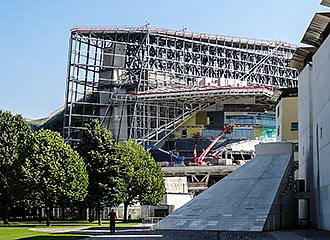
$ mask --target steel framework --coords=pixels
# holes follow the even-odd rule
[[[69,46],[64,127],[64,135],[67,141],[73,144],[79,140],[81,130],[86,122],[96,118],[100,120],[102,124],[110,129],[117,140],[134,139],[147,145],[152,144],[160,144],[178,126],[197,112],[207,108],[217,103],[228,104],[236,101],[242,104],[253,104],[264,105],[265,109],[274,107],[270,103],[274,98],[276,90],[283,88],[296,87],[298,72],[294,69],[287,66],[297,46],[278,41],[265,41],[228,37],[215,35],[191,33],[143,27],[141,28],[108,28],[104,29],[84,28],[72,28]]]

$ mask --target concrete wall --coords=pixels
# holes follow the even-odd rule
[[[166,193],[188,193],[188,188],[187,177],[165,177],[165,183]]]
[[[164,197],[164,203],[162,204],[166,205],[173,206],[173,211],[181,207],[188,202],[193,199],[193,195],[191,194],[185,193],[187,194],[179,193],[166,193]]]
[[[311,191],[313,184],[312,180],[313,166],[313,159],[312,155],[313,149],[312,141],[313,137],[312,135],[313,125],[312,113],[313,109],[312,100],[312,81],[313,83],[312,74],[313,66],[308,64],[299,76],[299,103],[298,107],[299,111],[299,131],[298,129],[299,135],[299,179],[305,179],[305,188],[307,191]]]
[[[329,81],[330,71],[330,38],[329,36],[313,57],[313,91],[313,136],[314,134],[313,143],[313,181],[315,205],[315,211],[318,217],[318,227],[322,229],[330,230],[330,173],[330,163],[329,159],[330,153],[330,126],[329,122],[330,110],[330,85]]]
[[[125,94],[126,90],[122,89],[118,89],[117,85],[122,81],[122,77],[126,74],[123,70],[117,68],[124,68],[125,61],[126,57],[126,46],[119,44],[114,44],[112,47],[104,49],[103,56],[103,66],[110,67],[115,67],[115,69],[109,69],[100,71],[99,89],[98,90],[102,92],[99,95],[99,103],[104,104],[109,104],[110,96],[110,92],[115,93],[121,93]],[[127,113],[127,104],[120,105],[112,103],[110,110],[108,107],[100,107],[100,121],[102,122],[104,115],[111,116],[110,118],[106,118],[102,126],[110,129],[114,139],[128,139],[128,135],[127,128],[128,130]]]
[[[298,129],[292,129],[292,123],[298,123],[298,97],[292,97],[283,97],[277,105],[276,108],[276,141],[282,141],[291,142],[298,146]],[[294,160],[298,162],[299,158],[298,149],[294,147]],[[299,178],[298,170],[295,173],[295,179]]]
[[[300,176],[306,180],[306,187],[311,190],[312,195],[311,204],[311,219],[314,226],[321,229],[330,230],[330,173],[330,163],[329,159],[330,153],[330,126],[329,122],[330,110],[330,43],[329,35],[313,57],[313,67],[307,65],[304,70],[300,75],[299,80],[299,114],[300,128],[299,132],[300,138],[299,142],[300,146]]]
[[[172,211],[173,211],[178,208],[179,208],[188,202],[193,198],[193,195],[189,194],[188,193],[188,186],[187,177],[165,177],[165,181],[166,195],[165,193],[162,203],[161,201],[161,205],[166,205],[171,206]]]

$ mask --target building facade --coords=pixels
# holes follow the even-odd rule
[[[330,212],[329,208],[330,204],[330,163],[329,159],[330,151],[330,125],[329,121],[330,111],[330,86],[329,82],[330,70],[330,40],[329,33],[330,13],[317,13],[314,17],[301,42],[312,45],[314,47],[305,47],[297,50],[294,60],[299,68],[303,69],[299,76],[299,169],[299,178],[303,179],[305,183],[305,204],[310,222],[314,227],[326,230],[330,230]]]
[[[292,142],[294,145],[294,160],[298,162],[298,153],[299,149],[298,140],[298,88],[293,88],[291,89],[284,90],[278,100],[276,107],[276,141],[283,141]]]
[[[276,141],[288,141],[296,143],[298,139],[298,94],[297,89],[291,89],[287,91],[284,91],[279,99],[278,103],[276,107]]]

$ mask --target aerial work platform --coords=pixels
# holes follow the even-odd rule
[[[292,182],[293,184],[293,174],[294,168],[292,144],[281,142],[279,143],[270,143],[260,144],[256,146],[256,157],[230,174],[226,177],[162,220],[157,227],[161,229],[194,230],[249,231],[265,231],[278,229],[293,226],[295,217]]]

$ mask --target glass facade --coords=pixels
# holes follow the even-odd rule
[[[276,118],[275,114],[267,114],[259,115],[255,115],[243,115],[227,116],[225,119],[225,125],[231,124],[235,126],[234,130],[232,134],[227,134],[225,138],[230,138],[253,139],[259,139],[263,141],[276,141]]]

